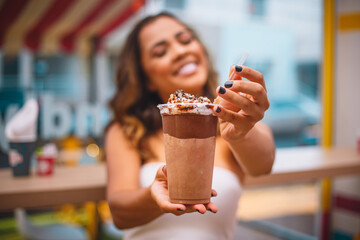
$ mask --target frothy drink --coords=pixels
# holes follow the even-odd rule
[[[158,105],[162,116],[167,170],[168,185],[170,201],[174,203],[190,204],[210,202],[215,148],[217,125],[217,118],[212,112],[212,105],[209,99],[202,97],[196,98],[192,95],[185,93],[181,89],[174,94],[171,95],[167,104]]]

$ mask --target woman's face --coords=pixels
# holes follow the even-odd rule
[[[208,72],[207,61],[203,48],[186,27],[170,17],[160,17],[146,26],[140,31],[141,62],[145,72],[149,79],[148,88],[153,91],[157,91],[162,100],[166,102],[170,94],[175,92],[179,88],[196,95],[202,94],[202,90],[206,82]]]

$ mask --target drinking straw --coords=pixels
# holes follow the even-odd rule
[[[248,56],[248,55],[246,52],[240,59],[237,64],[238,65],[243,65],[245,62]],[[231,80],[235,73],[235,71],[233,71],[229,78]]]

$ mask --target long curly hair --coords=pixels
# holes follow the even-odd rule
[[[145,145],[144,140],[149,136],[155,133],[162,128],[161,116],[157,107],[162,101],[157,92],[150,91],[147,84],[148,78],[143,69],[141,62],[141,55],[139,35],[142,29],[150,23],[161,17],[168,17],[177,21],[189,30],[202,47],[208,60],[208,71],[207,80],[203,90],[203,95],[212,100],[215,98],[215,89],[218,83],[218,75],[214,68],[207,50],[204,45],[200,40],[197,34],[188,26],[179,20],[173,15],[167,12],[163,12],[156,15],[148,16],[136,24],[128,36],[124,45],[120,53],[116,77],[116,90],[115,94],[108,104],[113,114],[114,120],[109,124],[118,123],[121,125],[125,135],[132,145],[140,154],[143,161],[154,156]]]

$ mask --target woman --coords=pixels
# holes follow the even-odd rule
[[[187,26],[171,15],[166,13],[148,17],[137,24],[129,35],[121,54],[117,76],[117,86],[116,93],[110,104],[114,114],[114,120],[107,131],[105,148],[107,159],[108,181],[107,197],[115,225],[121,229],[125,229],[125,239],[233,239],[235,223],[235,214],[241,190],[241,181],[246,173],[254,176],[270,173],[274,159],[274,144],[271,131],[260,122],[269,104],[262,74],[245,66],[233,66],[230,71],[235,73],[232,81],[227,81],[224,87],[217,86],[217,77],[204,46],[194,32]],[[174,204],[169,202],[167,191],[163,136],[159,111],[156,107],[158,104],[167,102],[170,94],[178,89],[199,96],[206,96],[211,99],[218,98],[219,107],[214,109],[214,113],[219,119],[220,136],[217,136],[214,168],[212,202],[208,204],[196,204],[192,205]],[[239,81],[243,76],[251,81]]]

